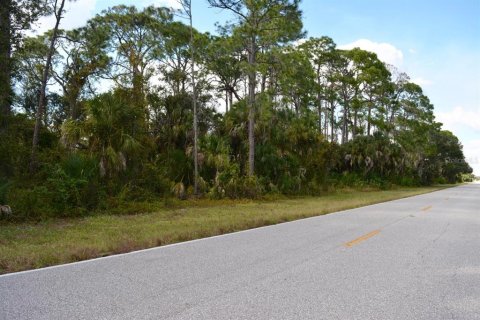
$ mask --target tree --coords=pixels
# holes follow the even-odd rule
[[[282,100],[293,105],[296,117],[300,117],[301,114],[307,112],[314,99],[313,94],[317,89],[315,81],[315,73],[304,51],[297,50],[291,47],[280,48],[280,51],[277,55],[279,62],[278,82],[281,92]]]
[[[136,106],[144,111],[144,115],[141,120],[144,126],[146,123],[145,118],[148,113],[146,109],[145,96],[146,91],[145,86],[154,73],[154,67],[155,63],[163,54],[165,27],[172,19],[172,15],[170,9],[166,8],[147,7],[142,11],[138,11],[136,7],[131,7],[120,5],[104,11],[102,15],[95,18],[100,25],[104,25],[109,31],[110,47],[113,51],[111,54],[115,57],[112,62],[109,77],[114,80],[117,86],[130,90],[133,95],[133,102],[138,105]]]
[[[17,88],[22,93],[16,98],[15,102],[16,106],[28,115],[34,118],[38,105],[38,98],[42,81],[42,77],[46,59],[49,49],[49,33],[35,37],[26,38],[20,48],[16,50],[11,59],[18,61],[16,64],[16,73],[13,79]]]
[[[361,65],[362,70],[361,81],[363,85],[363,92],[365,96],[364,101],[367,105],[367,114],[366,118],[367,124],[367,129],[366,134],[371,135],[373,126],[379,122],[379,116],[382,112],[384,103],[389,92],[393,90],[393,84],[391,80],[391,75],[384,63],[382,63],[374,53],[366,52],[366,56],[365,60]]]
[[[355,72],[352,68],[352,64],[349,55],[349,51],[339,50],[337,58],[335,62],[335,72],[333,77],[335,80],[335,85],[338,90],[339,101],[343,108],[341,120],[341,143],[343,144],[349,141],[349,133],[352,102],[356,95],[358,86],[357,80],[354,76]]]
[[[245,56],[241,44],[236,43],[232,37],[224,36],[212,37],[208,45],[204,59],[206,66],[210,73],[212,73],[218,85],[217,87],[220,92],[225,92],[226,112],[227,112],[233,107],[233,97],[234,95],[237,101],[242,99],[238,92],[238,87],[243,76],[242,69],[242,65],[245,61]]]
[[[198,171],[198,130],[197,99],[196,91],[195,74],[195,54],[194,39],[193,22],[193,18],[191,0],[180,0],[180,3],[186,16],[188,17],[190,26],[190,39],[191,65],[191,76],[192,94],[193,116],[194,143],[193,153],[194,159],[194,194],[198,196],[198,180],[199,176]]]
[[[238,19],[239,25],[234,27],[232,31],[235,37],[243,43],[248,54],[248,66],[247,70],[248,80],[248,104],[249,108],[248,127],[249,152],[248,171],[249,176],[254,176],[255,142],[255,99],[257,64],[257,54],[262,47],[269,46],[279,43],[283,43],[294,40],[300,37],[302,33],[301,11],[298,9],[299,0],[255,0],[208,0],[209,4],[214,7],[231,11]]]
[[[60,21],[62,17],[64,10],[65,0],[61,0],[61,3],[56,0],[53,9],[56,20],[56,22],[51,36],[49,50],[46,59],[45,67],[43,71],[41,86],[38,100],[38,104],[35,117],[35,125],[34,129],[32,147],[32,151],[30,165],[30,170],[34,171],[36,167],[36,156],[39,140],[39,134],[43,115],[45,112],[45,99],[47,83],[51,65],[52,57],[55,51],[55,45],[59,28]]]
[[[179,21],[173,21],[165,25],[164,36],[164,42],[162,46],[161,53],[157,58],[160,65],[158,69],[160,74],[161,80],[165,82],[169,87],[173,95],[178,95],[185,94],[187,89],[189,79],[191,80],[189,73],[189,69],[191,68],[190,27]]]
[[[4,117],[10,114],[12,90],[11,85],[11,30],[10,26],[11,20],[10,15],[12,4],[12,0],[2,0],[0,3],[0,114]]]
[[[381,96],[385,90],[387,90],[391,83],[390,78],[391,74],[386,68],[384,63],[380,61],[375,53],[355,48],[349,51],[349,57],[352,64],[353,76],[356,80],[355,94],[352,107],[353,107],[354,116],[352,127],[352,133],[353,139],[359,132],[364,130],[364,126],[360,127],[363,119],[367,123],[367,135],[371,134],[372,112],[376,103],[380,101]]]
[[[1,0],[0,3],[0,116],[3,118],[11,114],[11,109],[13,92],[11,83],[13,62],[12,57],[13,52],[19,47],[22,39],[22,31],[29,29],[31,25],[39,16],[48,12],[47,1],[27,0]],[[0,127],[3,127],[5,123],[2,121]]]
[[[59,46],[58,53],[61,57],[59,62],[53,67],[53,76],[62,89],[63,93],[63,97],[68,107],[68,117],[74,120],[78,119],[81,114],[80,98],[86,87],[91,81],[93,77],[97,77],[104,76],[107,71],[110,61],[107,52],[108,35],[107,30],[97,23],[96,20],[92,20],[84,27],[62,33],[59,38]]]
[[[299,49],[307,55],[315,72],[316,92],[317,96],[316,99],[318,115],[318,126],[320,133],[322,130],[322,103],[323,101],[327,102],[329,82],[333,68],[332,69],[332,64],[335,52],[336,45],[330,37],[322,37],[320,38],[311,38],[304,43],[300,45]],[[326,122],[328,115],[328,108],[324,108]],[[324,134],[327,135],[327,124],[324,127]],[[331,102],[331,111],[333,115],[333,107]]]
[[[458,138],[449,131],[443,130],[433,132],[432,141],[436,147],[435,153],[437,153],[432,157],[431,162],[440,163],[440,169],[442,176],[446,179],[448,183],[455,183],[461,181],[460,176],[463,173],[472,173],[473,171],[466,161],[463,152],[463,147]]]

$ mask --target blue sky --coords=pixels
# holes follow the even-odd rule
[[[420,85],[435,106],[435,113],[438,121],[444,123],[444,128],[450,130],[460,138],[468,161],[474,169],[476,174],[480,176],[480,0],[303,0],[301,7],[304,18],[304,28],[309,36],[316,37],[325,35],[329,36],[342,48],[360,47],[377,53],[381,59],[396,66],[400,70],[409,74],[412,80]],[[158,5],[177,6],[176,0],[79,0],[71,5],[62,24],[65,29],[79,26],[95,14],[108,7],[119,4],[142,6],[153,4]],[[201,31],[215,32],[215,22],[229,19],[228,13],[215,9],[209,8],[206,0],[193,0],[194,26]],[[48,19],[44,19],[39,28],[44,29],[54,24]]]

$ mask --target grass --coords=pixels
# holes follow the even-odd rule
[[[306,197],[289,199],[254,201],[243,200],[239,201],[227,200],[218,201],[204,200],[192,200],[181,202],[173,202],[168,208],[161,202],[148,204],[148,209],[154,212],[134,215],[96,215],[78,219],[51,220],[39,223],[11,223],[0,225],[0,274],[32,269],[104,256],[211,236],[294,220],[406,197],[438,190],[445,186],[417,188],[401,188],[383,191],[366,191],[344,190],[335,192],[319,197]]]

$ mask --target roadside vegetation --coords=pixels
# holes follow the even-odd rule
[[[273,199],[255,200],[189,200],[185,201],[173,200],[167,203],[160,202],[139,203],[137,209],[143,208],[151,213],[125,214],[100,214],[82,218],[55,219],[39,222],[7,223],[0,226],[0,273],[6,273],[37,268],[126,252],[211,236],[315,216],[337,211],[429,192],[445,187],[445,186],[414,188],[397,188],[390,190],[371,190],[357,191],[349,189],[329,193],[321,197],[299,197],[288,199],[278,196]]]
[[[168,8],[116,6],[108,9],[75,30],[62,30],[62,11],[66,0],[53,1],[7,0],[1,8],[0,127],[0,205],[10,205],[13,214],[3,221],[35,221],[137,211],[138,203],[168,202],[173,198],[233,199],[258,198],[271,195],[315,196],[344,187],[370,187],[387,189],[393,186],[415,186],[457,182],[472,170],[464,159],[461,142],[450,132],[442,130],[442,124],[435,121],[432,104],[419,86],[411,81],[407,75],[384,63],[373,53],[359,49],[341,50],[329,37],[305,38],[298,0],[247,1],[208,1],[211,6],[233,15],[233,23],[220,28],[216,35],[196,31],[189,23],[195,16],[190,1],[180,1],[183,7],[181,14]],[[39,16],[55,13],[57,23],[54,29],[34,37],[24,36]]]

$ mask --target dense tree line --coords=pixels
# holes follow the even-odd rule
[[[168,8],[116,6],[101,13],[80,28],[67,31],[60,29],[64,1],[23,1],[1,5],[0,64],[1,90],[0,202],[9,203],[18,214],[25,217],[80,215],[94,209],[108,209],[125,202],[146,200],[175,195],[182,198],[195,194],[216,198],[256,197],[265,193],[314,194],[339,186],[365,186],[415,185],[458,181],[463,173],[471,173],[458,139],[435,122],[432,104],[419,86],[411,82],[407,75],[384,63],[373,53],[358,49],[342,50],[328,37],[304,39],[299,0],[209,0],[210,6],[230,11],[236,17],[233,22],[220,28],[218,35],[197,32],[192,26],[191,1],[182,0],[182,15]],[[22,33],[40,14],[55,13],[59,27],[37,37],[22,37]]]

